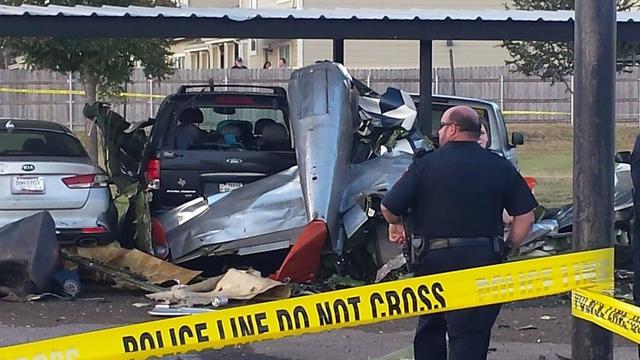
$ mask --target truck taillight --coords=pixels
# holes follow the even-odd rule
[[[107,175],[101,174],[90,174],[88,175],[80,175],[68,177],[62,179],[63,182],[68,188],[73,189],[98,188],[103,188],[109,186],[109,179]]]
[[[167,259],[169,256],[169,248],[168,243],[166,237],[166,232],[160,221],[155,218],[152,218],[151,223],[151,230],[154,253],[155,256],[162,259]]]
[[[156,190],[160,189],[160,159],[153,159],[148,161],[146,171],[146,175],[147,185],[148,189],[152,190]]]

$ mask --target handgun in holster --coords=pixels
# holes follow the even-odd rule
[[[404,221],[405,233],[407,235],[408,241],[403,244],[402,249],[407,265],[408,271],[413,272],[416,265],[419,261],[420,256],[424,250],[424,241],[423,237],[418,235],[414,234],[413,218],[410,208],[407,216],[404,217]]]

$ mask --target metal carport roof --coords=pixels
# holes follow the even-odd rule
[[[1,5],[0,10],[0,36],[114,37],[206,37],[268,38],[360,39],[469,40],[540,40],[571,41],[573,37],[574,11],[497,11],[493,10],[475,11],[411,9],[407,10],[385,9],[281,9],[135,7],[41,6],[22,5],[18,6]],[[618,16],[618,36],[620,40],[640,40],[640,12],[620,12]]]

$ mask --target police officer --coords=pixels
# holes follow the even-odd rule
[[[438,133],[440,148],[416,159],[407,171],[384,197],[382,205],[383,214],[389,223],[389,236],[391,241],[401,243],[406,241],[402,217],[411,207],[415,236],[423,237],[423,250],[419,257],[416,272],[417,276],[451,271],[500,263],[510,248],[516,248],[529,232],[534,220],[533,211],[537,204],[525,181],[508,160],[480,147],[477,142],[481,131],[479,116],[472,108],[457,105],[443,114]],[[475,360],[486,359],[490,340],[491,329],[500,310],[500,304],[424,316],[420,316],[414,340],[414,354],[416,360],[447,360],[446,333],[449,339],[449,360]],[[502,216],[503,208],[514,218],[511,232],[505,244],[500,237],[503,231]]]

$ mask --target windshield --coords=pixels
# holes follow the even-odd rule
[[[49,156],[72,157],[86,157],[87,155],[80,142],[75,138],[67,134],[54,132],[33,130],[14,130],[9,132],[5,130],[0,132],[0,156]]]
[[[286,127],[283,111],[279,110],[258,108],[234,108],[226,107],[222,108],[210,107],[211,108],[201,107],[200,109],[203,114],[203,122],[200,126],[201,129],[210,131],[211,130],[221,130],[225,123],[231,120],[245,121],[251,123],[253,132],[256,128],[256,123],[258,123],[258,133],[260,130],[259,119],[270,119],[277,123],[284,125]],[[229,114],[219,113],[221,112],[233,112]]]

